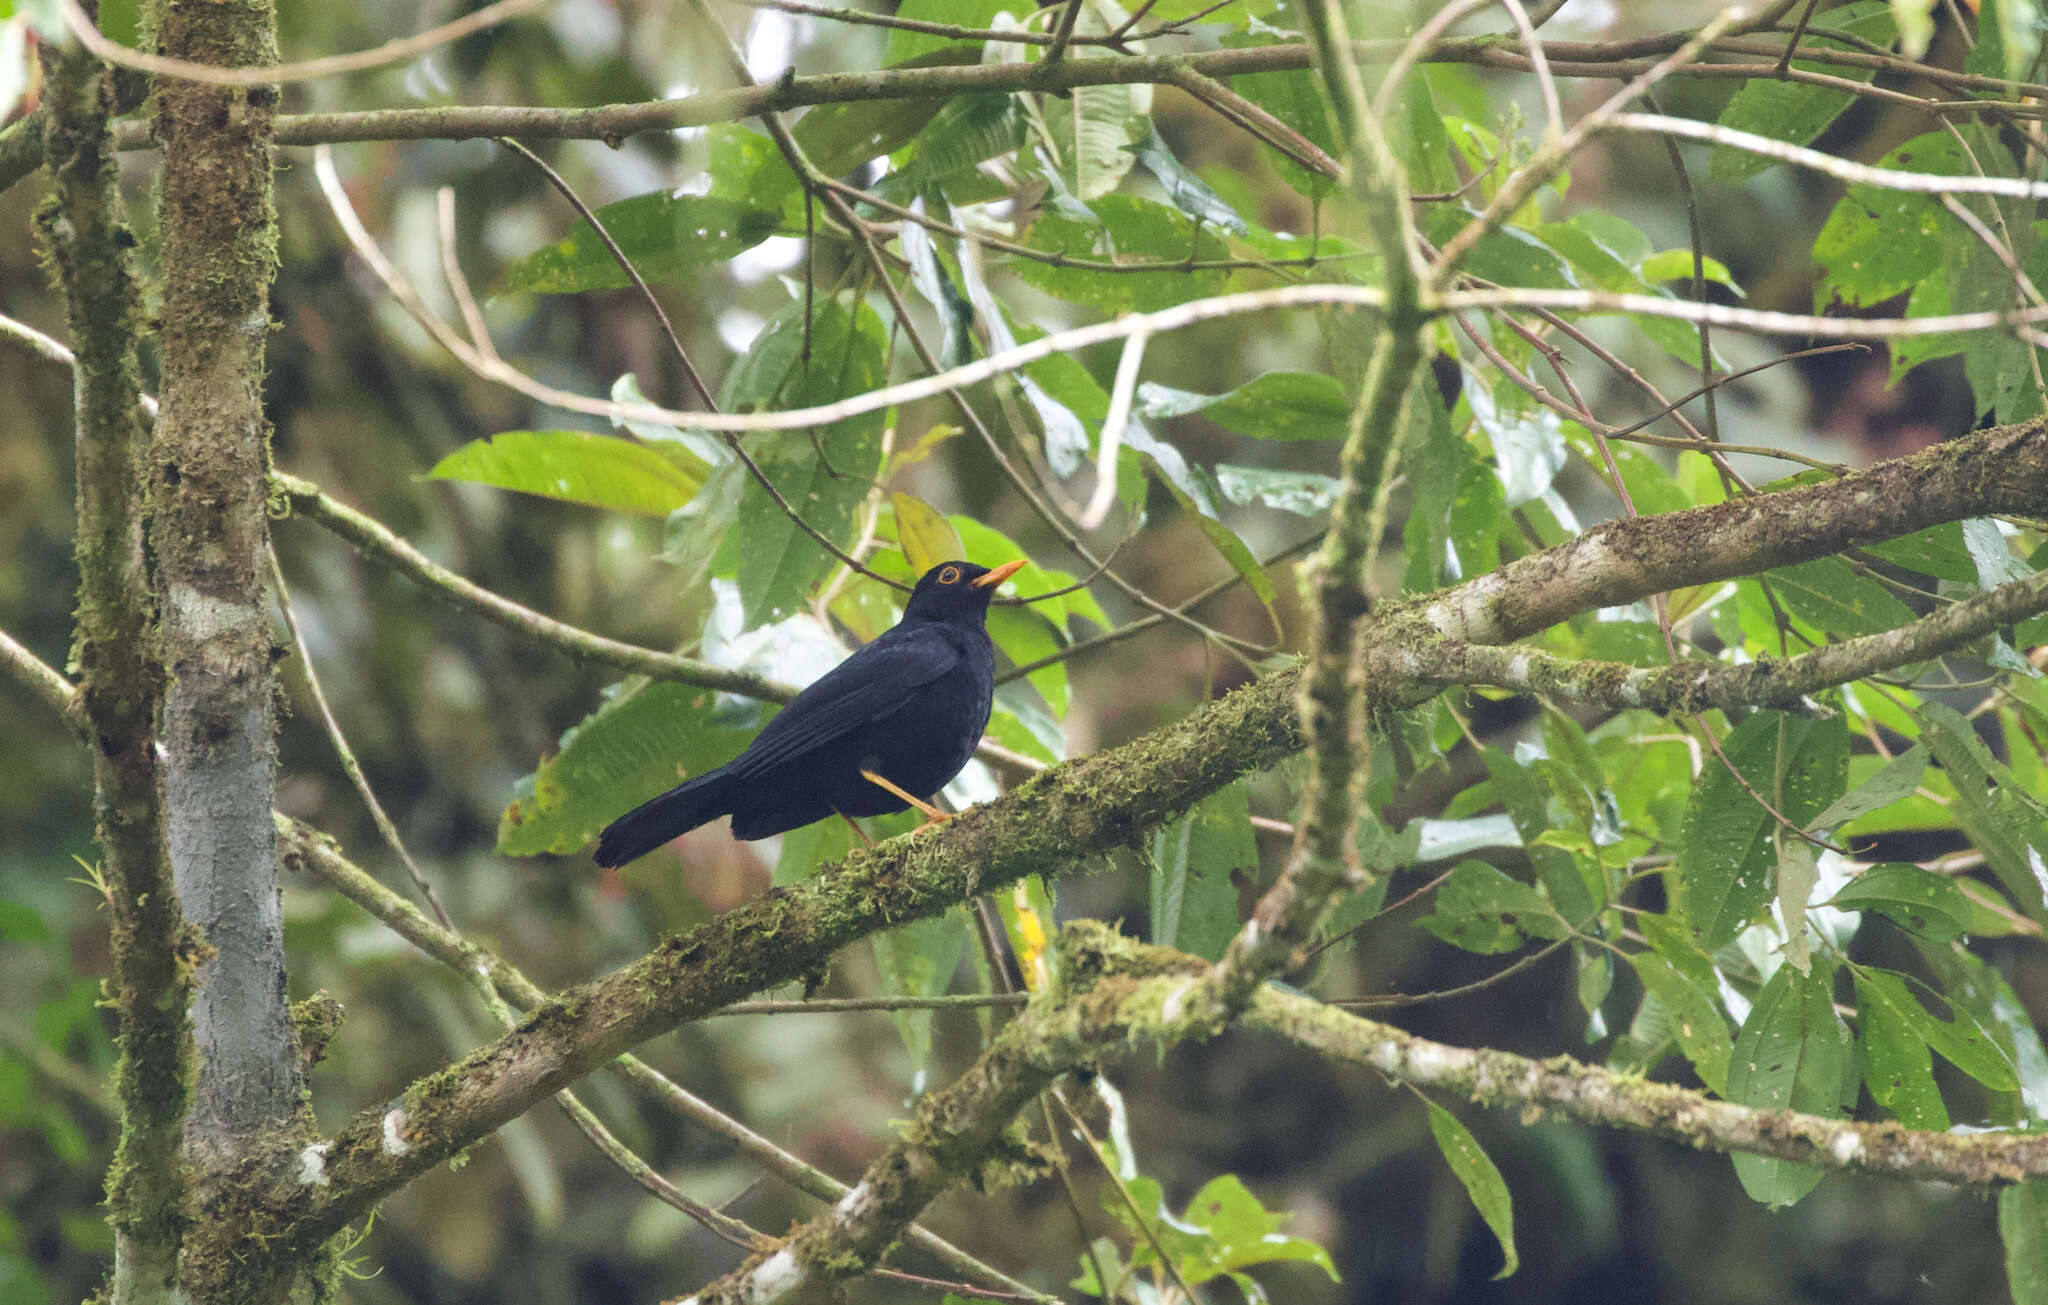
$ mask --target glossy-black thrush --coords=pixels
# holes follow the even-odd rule
[[[619,866],[720,815],[731,815],[733,835],[747,841],[784,832],[836,814],[849,818],[893,813],[915,805],[937,816],[927,802],[965,767],[986,728],[993,698],[994,654],[984,621],[997,585],[1025,564],[1019,560],[992,569],[953,560],[929,569],[915,585],[899,622],[797,695],[732,762],[692,778],[616,819],[601,834],[594,860],[601,866]]]

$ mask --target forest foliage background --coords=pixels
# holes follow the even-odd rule
[[[419,329],[343,234],[322,169],[432,312],[463,322],[462,271],[502,358],[559,391],[697,407],[690,379],[646,303],[532,162],[493,140],[412,139],[279,150],[278,257],[264,398],[283,486],[272,532],[302,650],[283,625],[278,810],[325,832],[398,891],[412,890],[341,767],[304,673],[310,664],[365,774],[453,921],[550,991],[591,979],[849,850],[837,826],[744,846],[713,827],[615,874],[595,871],[584,848],[604,819],[743,745],[763,704],[570,659],[435,593],[339,538],[312,487],[384,524],[441,567],[580,629],[797,684],[894,620],[890,581],[951,540],[983,564],[1025,554],[1024,597],[1089,576],[1060,533],[1080,535],[1124,577],[990,620],[1009,666],[991,739],[1035,767],[1139,738],[1308,648],[1315,614],[1295,566],[1326,528],[1338,448],[1365,371],[1363,314],[1331,307],[1205,320],[1149,342],[1112,475],[1098,483],[1094,444],[1119,392],[1119,342],[1047,358],[971,395],[993,445],[937,397],[746,442],[807,523],[876,572],[849,573],[761,493],[721,439],[574,413],[489,381]],[[2048,694],[2028,653],[2048,641],[2038,605],[1967,648],[1789,712],[1703,712],[1722,754],[1672,717],[1502,689],[1459,690],[1399,716],[1378,736],[1363,860],[1386,875],[1324,926],[1334,945],[1288,980],[1324,999],[1453,994],[1367,1013],[1444,1044],[1583,1059],[1739,1097],[1745,1018],[1782,999],[1803,1061],[1792,1105],[1925,1128],[2032,1128],[2048,1109],[2048,1063],[2026,1014],[2048,1008],[2041,948]],[[869,256],[751,118],[595,140],[531,140],[634,255],[724,412],[818,405],[925,372],[906,324],[949,366],[1064,328],[1240,290],[1382,280],[1366,212],[1313,164],[1340,148],[1308,68],[1227,77],[1230,99],[1165,83],[825,105],[787,116],[819,174],[868,191],[859,210],[906,313],[877,286]],[[1420,1094],[1264,1034],[1234,1032],[1112,1061],[1141,1200],[1174,1213],[1233,1174],[1295,1241],[1250,1272],[1276,1300],[1986,1300],[2048,1286],[2040,1198],[1846,1172],[1823,1180],[1642,1134]],[[1388,597],[1457,583],[1629,511],[1668,512],[1803,471],[1811,482],[2045,411],[2036,349],[2009,331],[1845,347],[1825,332],[1710,334],[1717,374],[1770,364],[1684,410],[1724,442],[1794,453],[1708,457],[1614,439],[1615,495],[1603,442],[1530,389],[1623,428],[1700,385],[1700,333],[1677,319],[1603,312],[1515,332],[1480,314],[1434,324],[1372,589]],[[1732,150],[1631,132],[1599,136],[1471,251],[1474,285],[1623,293],[1849,319],[2008,310],[2048,271],[2037,203],[1874,190]],[[79,1300],[103,1278],[113,1243],[99,1202],[113,1144],[106,917],[92,883],[92,765],[67,725],[12,677],[0,681],[0,1300]],[[631,1183],[555,1111],[534,1111],[396,1193],[350,1250],[349,1301],[653,1301],[728,1272],[746,1255]],[[849,1182],[891,1141],[914,1096],[961,1073],[1000,1016],[965,1010],[723,1015],[639,1048],[650,1065],[774,1142]],[[725,50],[691,6],[568,1],[388,68],[286,86],[285,110],[635,104],[729,88]],[[2041,510],[2003,533],[1988,518],[1673,596],[1671,621],[1707,655],[1784,658],[1895,627],[2042,569]],[[292,999],[329,993],[347,1013],[308,1086],[329,1130],[500,1033],[473,988],[307,874],[283,878]],[[1002,906],[1100,920],[1213,959],[1286,860],[1305,763],[1294,759],[1231,788],[1091,871]],[[1895,66],[1838,72],[1883,95],[1765,79],[1670,76],[1639,109],[1764,133],[1843,158],[1936,175],[2040,176],[2038,118],[1931,114],[1910,101],[2002,93],[1915,81]],[[1423,63],[1388,121],[1424,240],[1441,246],[1616,79],[1534,75],[1472,57]],[[71,376],[27,350],[1,346],[0,627],[50,666],[66,667],[75,601]],[[1172,1293],[1099,1166],[1076,1148],[1072,1178],[946,1200],[925,1222],[976,1255],[1072,1300],[1094,1256]],[[2040,81],[2034,5],[1772,5],[1809,40],[1990,80]],[[1017,47],[837,21],[765,2],[719,8],[752,79],[1015,60]],[[578,1089],[627,1145],[686,1192],[774,1235],[817,1210],[716,1138],[601,1075]],[[961,911],[849,948],[785,998],[977,990],[994,982]],[[1302,38],[1293,4],[1149,5],[1150,51],[1254,49]],[[28,234],[48,187],[38,174],[1,192],[0,312],[60,336],[64,317]],[[421,24],[415,5],[288,5],[278,14],[285,57],[374,47]],[[1645,601],[1583,613],[1533,641],[1550,654],[1657,666],[1668,654],[1657,611]],[[1545,41],[1624,44],[1710,21],[1708,4],[1537,5]],[[1729,897],[1680,938],[1665,872],[1687,857]],[[1019,17],[996,0],[904,1],[899,15],[980,28]],[[150,152],[123,155],[141,263],[156,259]],[[1810,874],[1811,930],[1771,923],[1787,864]],[[1799,852],[1743,790],[1757,779],[1820,846]],[[1360,15],[1359,37],[1402,37],[1437,6]],[[1021,773],[1012,762],[970,771],[953,798],[987,800]],[[33,94],[29,56],[0,41],[0,92]],[[1251,130],[1216,109],[1242,96],[1296,133]],[[1491,6],[1460,27],[1517,48],[1513,22]],[[1193,616],[1099,639],[1214,588]],[[134,5],[101,5],[102,28],[135,44]],[[50,15],[0,1],[10,40]],[[1076,7],[1083,37],[1121,19],[1094,2]],[[994,451],[1051,504],[1035,512]]]

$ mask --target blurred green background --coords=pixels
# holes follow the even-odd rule
[[[1773,1215],[1743,1197],[1726,1159],[1628,1135],[1466,1111],[1515,1193],[1522,1270],[1497,1284],[1498,1249],[1432,1148],[1420,1104],[1364,1074],[1243,1033],[1118,1065],[1141,1161],[1177,1205],[1213,1174],[1232,1171],[1336,1257],[1341,1285],[1302,1264],[1260,1271],[1276,1301],[1991,1302],[2005,1293],[1991,1206],[1973,1194],[1836,1175],[1797,1208]],[[683,873],[599,875],[585,856],[504,860],[490,850],[510,789],[594,703],[610,677],[535,648],[373,565],[309,523],[282,520],[275,539],[318,670],[373,784],[461,926],[552,987],[594,976],[766,885],[774,854],[704,830]],[[523,603],[616,638],[669,647],[696,631],[706,604],[657,559],[659,524],[419,477],[449,450],[500,430],[574,424],[469,375],[426,341],[347,254],[299,150],[280,153],[282,239],[268,397],[278,463],[395,527],[436,560]],[[16,683],[0,682],[0,1302],[74,1301],[95,1288],[111,1251],[97,1203],[110,1146],[107,1025],[93,1004],[108,944],[80,859],[91,861],[89,762],[60,723]],[[360,1246],[354,1302],[640,1302],[687,1290],[738,1261],[738,1253],[634,1188],[547,1107],[388,1201]],[[919,1082],[886,1014],[714,1018],[643,1048],[650,1062],[783,1145],[848,1180],[885,1144]],[[291,111],[451,102],[572,105],[648,99],[724,83],[680,5],[571,1],[398,70],[289,88]],[[469,990],[346,903],[310,882],[285,884],[294,998],[325,988],[348,1014],[311,1086],[322,1124],[333,1125],[492,1035]],[[562,235],[571,215],[529,167],[493,144],[432,142],[343,146],[339,160],[367,222],[430,299],[442,300],[434,191],[454,188],[464,268],[482,290],[510,260]],[[68,377],[17,349],[0,347],[0,626],[61,666],[73,593]],[[1856,463],[1917,447],[1969,424],[1959,365],[1937,364],[1886,390],[1881,353],[1774,370],[1724,400],[1724,415],[1786,444]],[[658,401],[682,402],[681,380],[642,304],[623,292],[497,300],[488,307],[500,350],[545,382],[600,395],[626,370]],[[1836,191],[1780,168],[1739,187],[1700,187],[1706,241],[1763,309],[1811,307],[1810,242]],[[1076,754],[1142,733],[1245,673],[1167,628],[1077,661],[1067,739]],[[686,1190],[774,1233],[813,1209],[733,1153],[597,1076],[586,1098],[635,1148]],[[1422,1036],[1542,1055],[1583,1052],[1566,956],[1492,990],[1395,1017]],[[782,237],[661,296],[712,383],[787,296],[802,248]],[[1074,1275],[1080,1242],[1055,1183],[985,1197],[950,1197],[928,1222],[977,1253],[1050,1288]],[[291,660],[278,805],[324,829],[394,887],[404,884],[337,765]],[[1316,366],[1315,331],[1264,316],[1255,330],[1224,322],[1153,353],[1147,379],[1204,390],[1278,366]],[[1157,123],[1185,164],[1236,180],[1271,229],[1302,229],[1307,211],[1250,139],[1163,87]],[[594,203],[691,182],[705,167],[700,131],[540,147]],[[1661,145],[1626,141],[1575,165],[1568,208],[1625,214],[1667,248],[1686,240]],[[904,482],[931,504],[986,519],[1050,565],[1074,567],[962,439],[945,444]],[[1352,992],[1423,991],[1481,978],[1497,965],[1389,927],[1329,961]],[[745,39],[756,75],[875,67],[886,33],[758,12]],[[1121,553],[1121,568],[1154,595],[1176,600],[1227,574],[1187,521],[1167,510]],[[418,5],[284,5],[286,57],[370,47],[418,25]],[[63,324],[27,238],[39,177],[1,195],[0,305],[60,337]],[[1610,38],[1697,23],[1707,4],[1575,4],[1547,35]],[[1111,867],[1061,889],[1061,913],[1141,920],[1144,878]],[[1861,106],[1831,130],[1828,148],[1868,159],[1918,128]],[[942,1015],[926,1082],[942,1081],[974,1054],[976,1019]],[[1302,520],[1258,510],[1241,523],[1254,548],[1268,552],[1308,532]],[[824,993],[873,992],[874,962],[858,947],[837,961]],[[1203,610],[1216,625],[1258,637],[1264,619],[1242,592]],[[1667,111],[1708,113],[1728,86],[1703,80],[1661,91]],[[146,257],[150,154],[123,161]],[[1192,419],[1171,432],[1192,455],[1210,461],[1231,438]],[[1328,446],[1270,446],[1269,461],[1328,471]],[[1533,101],[1523,78],[1479,77],[1502,108]],[[902,414],[899,441],[948,416],[931,403]],[[1722,336],[1733,366],[1768,357],[1763,344]],[[1593,104],[1605,83],[1565,83],[1568,110]],[[2021,995],[2039,996],[2039,963],[2015,962]],[[865,1283],[858,1299],[900,1299],[909,1288]],[[1093,1236],[1108,1230],[1084,1171]],[[1073,311],[1030,298],[1040,321]],[[1513,707],[1480,724],[1511,731]]]

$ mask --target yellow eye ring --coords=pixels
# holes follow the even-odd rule
[[[957,583],[961,576],[960,568],[954,566],[947,566],[939,574],[937,578],[939,583],[949,585]]]

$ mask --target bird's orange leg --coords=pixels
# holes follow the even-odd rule
[[[873,841],[853,818],[834,808],[835,813],[845,822],[862,845],[868,848],[874,847]]]
[[[912,795],[892,781],[873,770],[863,769],[858,773],[865,779],[889,792],[926,816],[926,823],[920,827],[920,831],[953,818],[953,814],[940,810],[929,802]]]

